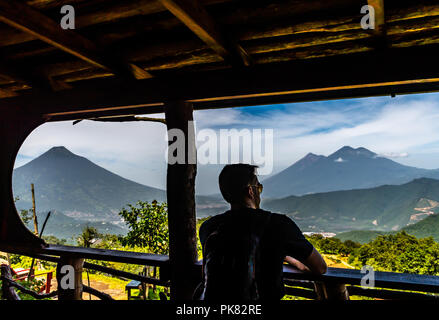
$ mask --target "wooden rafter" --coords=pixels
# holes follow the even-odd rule
[[[4,63],[0,63],[0,75],[3,77],[12,81],[38,89],[47,91],[48,90],[58,91],[60,86],[58,82],[51,79],[53,78],[48,78],[41,75],[36,72],[26,72],[26,70],[19,66]],[[0,94],[1,97],[10,96],[15,96],[11,90],[3,89],[3,94]],[[2,60],[1,57],[0,55],[0,60]]]
[[[13,91],[5,89],[0,88],[0,98],[8,98],[13,97],[18,95]]]
[[[384,4],[384,0],[368,0],[368,5],[372,6],[374,8],[375,12],[375,33],[379,36],[384,37],[386,34],[386,24],[385,17]]]
[[[251,58],[245,50],[238,44],[231,44],[224,36],[218,26],[201,4],[195,0],[159,0],[163,5],[183,23],[213,50],[225,60],[234,62],[239,59],[240,63],[247,66],[251,65]]]
[[[0,21],[24,32],[30,34],[47,43],[79,58],[97,67],[109,70],[114,73],[138,79],[143,79],[152,77],[149,73],[133,64],[112,60],[101,55],[95,45],[91,41],[71,30],[63,30],[60,25],[43,14],[27,5],[17,1],[0,0]]]
[[[72,125],[74,125],[84,120],[96,121],[103,122],[124,122],[143,121],[156,122],[164,124],[166,124],[166,119],[148,117],[144,117],[133,115],[129,115],[127,116],[119,116],[107,117],[91,118],[75,120]]]
[[[68,119],[90,118],[103,116],[100,110],[116,111],[112,115],[137,113],[129,110],[132,106],[152,105],[138,114],[157,113],[164,112],[160,104],[167,101],[186,100],[194,103],[196,109],[210,107],[265,104],[280,103],[378,95],[385,94],[439,91],[439,68],[435,62],[439,53],[439,44],[418,48],[401,48],[358,53],[349,57],[337,56],[333,57],[264,65],[257,65],[243,70],[229,69],[207,71],[167,78],[158,78],[142,80],[127,85],[120,79],[97,79],[78,84],[72,90],[55,93],[49,95],[33,94],[0,100],[0,111],[13,107],[31,105],[33,110],[54,120],[64,116]],[[423,56],[416,63],[406,64],[414,56]],[[374,70],[358,76],[358,65],[364,70]],[[291,77],[295,72],[301,77]]]

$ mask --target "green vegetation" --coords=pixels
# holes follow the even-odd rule
[[[169,238],[167,212],[167,203],[158,203],[154,199],[151,203],[139,201],[137,203],[137,207],[128,204],[129,210],[123,209],[119,214],[125,221],[129,228],[128,234],[122,238],[122,244],[132,247],[138,247],[149,248],[151,253],[164,254],[169,254]]]
[[[435,214],[429,216],[422,220],[416,223],[403,228],[403,230],[410,234],[419,238],[430,236],[436,241],[439,241],[439,214]]]
[[[384,271],[435,275],[439,275],[439,243],[435,242],[432,237],[424,238],[419,238],[402,231],[394,234],[379,235],[372,241],[363,245],[347,239],[343,242],[337,238],[324,238],[318,234],[307,238],[322,254],[333,254],[348,257],[348,263],[353,266],[359,269],[364,265],[372,266],[376,271]]]
[[[355,231],[351,231],[337,234],[337,236],[336,237],[342,241],[350,240],[356,242],[363,244],[367,243],[374,240],[376,238],[381,235],[385,235],[392,234],[392,232],[377,231],[369,230],[353,230]]]
[[[337,238],[324,238],[321,234],[316,234],[305,238],[307,238],[319,252],[326,254],[348,256],[354,252],[357,249],[361,247],[361,244],[355,242],[350,240],[347,240],[343,242]]]
[[[396,233],[367,232],[363,231],[366,235],[373,234],[376,239],[362,244],[351,239],[325,238],[318,234],[306,237],[321,253],[333,258],[335,262],[346,262],[350,265],[359,269],[364,265],[371,265],[375,270],[434,275],[439,275],[439,245],[432,237],[424,238],[418,238],[403,231]],[[167,204],[155,202],[150,203],[146,202],[138,202],[136,206],[130,205],[128,210],[124,209],[119,213],[127,224],[129,230],[126,236],[119,236],[99,233],[96,228],[88,226],[84,228],[82,234],[77,240],[77,244],[83,246],[103,249],[124,250],[149,253],[168,254],[169,250],[169,239],[167,225]],[[127,282],[100,272],[90,270],[90,277],[92,281],[104,282],[111,289],[122,290]],[[86,260],[90,262],[116,269],[134,273],[142,272],[143,266],[104,261]],[[12,268],[29,268],[32,258],[12,254],[10,257]],[[434,215],[410,227],[415,230],[429,230],[429,226],[424,221],[437,221],[437,215]],[[148,292],[148,299],[159,299],[159,292],[167,292],[166,288],[158,286]],[[23,282],[23,284],[34,289],[40,288],[42,283],[37,281]],[[67,241],[51,236],[44,237],[48,242],[62,244]],[[41,261],[42,267],[46,269],[54,269],[56,264]],[[209,218],[197,219],[197,235],[201,224]],[[201,245],[198,238],[198,252],[201,259]],[[23,300],[32,298],[23,294]],[[132,292],[136,294],[140,297],[140,293]],[[291,299],[288,295],[285,299]]]
[[[433,214],[418,222],[405,227],[400,230],[405,232],[418,238],[424,238],[432,236],[435,241],[439,241],[439,214]],[[378,236],[396,234],[396,231],[390,232],[370,230],[354,230],[356,231],[351,231],[337,234],[337,238],[343,241],[348,240],[348,239],[363,244],[370,242],[377,238]]]
[[[285,213],[296,221],[303,231],[324,231],[341,232],[356,229],[369,229],[373,228],[379,231],[386,231],[399,230],[408,224],[412,215],[419,213],[415,208],[421,208],[425,206],[425,198],[437,204],[432,210],[438,209],[437,203],[439,199],[439,180],[423,178],[401,185],[386,185],[374,188],[311,194],[299,197],[291,196],[281,199],[265,200],[262,207],[274,212]],[[309,226],[316,226],[311,230]]]
[[[379,236],[370,243],[363,245],[352,253],[349,258],[349,263],[357,267],[364,265],[371,265],[375,270],[382,271],[386,271],[421,274],[435,275],[439,275],[439,244],[431,237],[419,239],[403,231],[396,234]]]

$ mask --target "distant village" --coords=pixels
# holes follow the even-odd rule
[[[303,234],[308,236],[317,235],[315,234],[321,235],[325,238],[330,238],[336,236],[336,233],[326,232],[303,232]]]

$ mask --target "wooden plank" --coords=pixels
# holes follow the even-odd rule
[[[83,292],[92,294],[102,300],[109,301],[115,300],[109,294],[105,293],[91,287],[89,287],[85,285],[83,285]]]
[[[381,36],[385,36],[386,32],[385,9],[384,11],[384,0],[368,0],[368,5],[372,6],[374,8],[375,14],[375,28],[374,32],[378,35]]]
[[[136,67],[136,66],[116,61],[107,62],[107,59],[101,55],[96,47],[92,42],[76,33],[72,30],[63,30],[60,25],[43,14],[20,2],[16,1],[0,0],[0,21],[31,35],[57,48],[75,56],[97,67],[110,70],[116,74],[120,74],[124,76],[131,76],[137,79],[143,79],[151,77],[147,72]]]
[[[169,259],[167,256],[134,252],[115,250],[108,250],[92,248],[88,248],[68,246],[54,245],[51,244],[46,247],[41,247],[29,245],[29,246],[7,244],[5,243],[0,243],[0,248],[6,252],[28,255],[30,256],[34,255],[63,256],[71,256],[89,259],[135,264],[156,266],[160,267],[167,264]]]
[[[318,298],[317,297],[316,293],[312,290],[301,289],[299,288],[285,287],[285,295],[296,296],[314,300]]]
[[[243,65],[247,66],[251,65],[251,59],[247,52],[238,44],[231,45],[222,33],[218,26],[210,16],[206,10],[202,7],[198,1],[194,0],[159,0],[162,4],[213,50],[225,60],[233,62],[238,58]]]
[[[329,281],[325,282],[321,281],[316,281],[314,283],[317,300],[332,301],[342,301],[349,300],[349,293],[344,283],[340,282]]]
[[[18,96],[18,94],[13,91],[6,89],[4,89],[0,88],[0,99],[3,98],[8,98]]]
[[[0,268],[1,268],[1,277],[5,279],[2,282],[2,297],[7,300],[21,300],[14,288],[7,280],[12,280],[12,275],[10,266],[5,264],[2,264]]]
[[[397,273],[375,271],[375,287],[380,288],[405,289],[406,290],[421,291],[439,293],[439,276]],[[336,282],[345,284],[360,285],[362,277],[365,275],[359,270],[336,268],[328,268],[328,272],[326,274],[319,276],[303,273],[288,266],[284,266],[284,277],[290,279],[294,279],[309,280],[323,282]]]
[[[4,60],[0,64],[0,74],[2,77],[21,84],[29,86],[33,88],[45,91],[50,91],[52,87],[48,79],[43,76],[32,70],[25,70],[22,66],[18,66],[13,63],[5,62],[4,57],[0,55],[0,60]]]
[[[439,67],[436,62],[439,55],[439,45],[431,45],[417,48],[390,49],[380,52],[361,53],[344,57],[336,57],[254,66],[250,69],[234,70],[235,69],[215,70],[182,75],[176,74],[169,78],[140,80],[129,85],[118,79],[106,79],[85,81],[77,84],[74,89],[49,95],[35,93],[0,100],[0,110],[20,107],[22,111],[60,116],[72,115],[70,119],[79,119],[74,114],[83,111],[97,112],[101,109],[122,109],[149,104],[159,104],[173,99],[187,100],[193,102],[196,109],[264,104],[342,98],[399,93],[427,92],[438,91]],[[158,113],[157,108],[150,113]]]
[[[125,20],[131,20],[139,17],[143,20],[145,15],[151,15],[168,10],[156,1],[144,0],[117,1],[108,3],[108,0],[101,0],[102,2],[106,1],[105,5],[96,6],[96,4],[89,1],[84,1],[80,4],[72,4],[70,0],[65,3],[74,5],[76,11],[82,13],[76,16],[76,26],[78,30],[87,27],[102,24],[106,24],[106,33],[110,33],[110,37],[114,36],[118,39],[118,34],[123,33],[123,30],[114,30],[112,24]],[[7,29],[0,26],[0,46],[12,45],[31,41],[38,38],[30,34],[26,34],[19,32],[11,32]],[[203,0],[202,3],[208,5],[230,1],[231,0]],[[31,6],[36,9],[45,9],[44,6]],[[52,4],[60,8],[59,0]],[[180,22],[172,16],[173,22]],[[148,30],[148,25],[144,27]],[[136,30],[144,32],[146,30]]]
[[[357,286],[347,286],[350,295],[357,295],[359,296],[390,300],[429,300],[438,301],[439,297],[436,295],[432,295],[413,292],[409,292],[389,290],[378,289],[355,287]]]
[[[157,261],[158,259],[155,257],[149,257],[148,260],[142,259],[142,265],[152,265],[160,263],[160,270],[161,278],[159,279],[151,278],[146,276],[128,272],[119,270],[87,262],[84,261],[83,268],[98,271],[117,276],[129,279],[140,281],[146,283],[158,285],[163,286],[170,286],[169,278],[162,274],[162,268],[167,268],[167,262]],[[42,260],[47,261],[58,263],[61,259],[59,257],[43,254],[31,253],[29,250],[25,255],[34,258]],[[161,259],[161,257],[158,258]]]

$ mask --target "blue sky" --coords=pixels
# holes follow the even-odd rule
[[[343,146],[363,147],[404,164],[424,168],[439,168],[439,93],[389,97],[378,97],[358,99],[302,103],[196,111],[194,115],[197,130],[209,128],[217,132],[221,129],[274,129],[274,173],[281,171],[310,152],[327,156]],[[86,157],[101,166],[131,180],[164,189],[166,180],[166,132],[164,124],[147,122],[115,123],[105,123],[85,121],[73,126],[71,121],[44,124],[35,130],[26,140],[20,150],[16,162],[16,167],[20,166],[54,146],[63,145],[76,154]],[[217,192],[216,179],[221,166],[215,165],[206,165],[199,168],[197,178],[197,192],[205,194]]]

